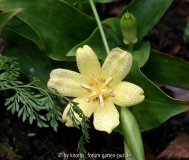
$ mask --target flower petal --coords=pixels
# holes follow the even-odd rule
[[[84,82],[83,78],[82,78],[81,74],[68,70],[62,69],[54,69],[50,74],[50,79],[47,84],[48,88],[53,88],[57,90],[59,94],[63,95],[64,96],[77,97],[83,95],[87,95],[87,90],[82,88],[80,85]]]
[[[128,82],[122,82],[118,84],[118,85],[114,87],[114,92],[116,96],[111,98],[115,104],[122,106],[122,107],[126,107],[135,105],[141,103],[144,99],[145,98],[143,94],[144,94],[144,93],[143,89],[136,85]]]
[[[107,57],[102,67],[102,74],[101,76],[105,79],[106,79],[112,76],[113,80],[110,84],[110,86],[113,86],[117,84],[123,80],[129,72],[132,66],[133,57],[132,56],[129,52],[124,51],[119,48],[116,48],[112,50],[111,51]]]
[[[83,112],[85,116],[90,117],[94,111],[94,110],[99,104],[96,102],[91,102],[87,103],[85,100],[85,98],[81,97],[83,98],[77,98],[73,99],[74,102],[78,102],[80,104],[78,105],[79,107]],[[73,127],[73,123],[72,122],[68,116],[66,116],[67,113],[70,108],[70,104],[68,104],[65,109],[63,114],[62,118],[65,123],[66,126],[69,127]],[[74,113],[76,117],[80,122],[81,120],[81,118],[77,115],[79,114]]]
[[[94,111],[94,122],[93,122],[95,129],[102,131],[105,131],[109,133],[110,134],[114,128],[118,126],[119,122],[119,114],[116,108],[113,103],[114,102],[108,101],[105,102],[105,107],[99,107],[101,106],[96,107],[96,109]]]
[[[94,52],[89,46],[85,45],[83,48],[79,48],[77,51],[76,57],[77,65],[81,74],[86,77],[85,78],[89,81],[90,79],[91,81],[91,76],[93,72],[96,72],[98,76],[99,76],[101,68],[100,65],[98,58]]]

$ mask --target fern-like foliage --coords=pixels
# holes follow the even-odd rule
[[[7,106],[7,110],[11,110],[13,114],[16,112],[18,113],[18,117],[22,116],[22,120],[23,122],[28,118],[31,125],[35,119],[39,127],[49,127],[48,122],[49,121],[51,126],[56,132],[58,125],[57,120],[62,121],[62,113],[61,109],[57,104],[57,100],[59,99],[61,103],[66,104],[65,100],[70,104],[70,108],[67,114],[73,123],[74,126],[80,129],[78,124],[81,123],[81,129],[83,133],[82,137],[78,143],[78,153],[87,153],[84,147],[85,141],[89,143],[89,137],[88,130],[89,126],[87,122],[89,118],[85,116],[81,109],[79,108],[77,103],[65,97],[60,95],[54,90],[50,90],[45,86],[43,84],[39,79],[31,77],[31,83],[25,84],[18,80],[20,72],[19,71],[17,59],[15,58],[3,56],[0,53],[0,91],[13,90],[15,95],[6,99],[5,106]],[[76,118],[75,114],[78,114],[81,119],[81,122]],[[47,111],[45,115],[40,112]]]

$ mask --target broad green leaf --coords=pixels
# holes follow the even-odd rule
[[[19,8],[9,11],[1,13],[0,14],[0,36],[2,32],[7,23],[12,19],[15,15],[24,10],[24,8]]]
[[[7,28],[12,31],[21,36],[23,36],[23,37],[32,41],[42,50],[43,50],[43,43],[40,37],[39,36],[31,26],[24,22],[20,19],[18,17],[14,17],[10,22],[10,23],[7,24],[6,27]]]
[[[140,41],[144,36],[148,34],[148,33],[152,28],[159,20],[168,8],[172,2],[174,0],[134,0],[129,6],[124,9],[120,15],[120,18],[128,11],[134,15],[137,20],[137,30],[138,40]]]
[[[17,8],[27,8],[27,10],[21,12],[18,16],[21,20],[29,25],[36,33],[42,41],[45,52],[50,58],[57,60],[63,60],[65,54],[72,48],[79,43],[88,38],[96,26],[96,22],[95,19],[88,16],[79,11],[67,3],[59,0],[19,0],[0,0],[1,10],[5,11]],[[24,35],[26,29],[21,27],[24,31],[20,30],[20,35]],[[40,44],[37,45],[40,46]]]
[[[94,0],[94,2],[99,3],[109,3],[115,1],[113,0]]]
[[[140,67],[144,65],[148,59],[150,51],[150,46],[148,42],[140,42],[134,45],[134,51],[130,51],[128,50],[128,46],[123,43],[123,37],[120,28],[120,21],[119,19],[111,18],[106,20],[102,23],[105,23],[109,25],[110,27],[108,28],[104,26],[104,29],[109,46],[110,50],[114,48],[118,47],[124,50],[126,50],[132,53],[133,57],[139,62],[139,65]],[[76,52],[79,47],[83,47],[85,45],[89,45],[95,52],[100,59],[105,59],[107,55],[105,50],[104,46],[98,27],[97,27],[90,37],[88,39],[74,47],[66,56],[75,56],[76,54]],[[69,60],[70,57],[66,57],[65,59]]]
[[[5,55],[18,58],[18,59],[20,70],[26,77],[31,76],[39,78],[43,83],[45,86],[49,78],[49,74],[52,69],[49,61],[46,55],[41,51],[39,49],[35,44],[28,40],[12,32],[7,29],[4,30],[5,35],[8,40],[15,40],[14,43],[13,43],[8,46],[7,47],[5,51]]]
[[[189,89],[189,75],[188,77],[189,69],[189,63],[175,58],[169,56],[164,54],[162,54],[152,50],[148,61],[142,69],[142,72],[151,80],[156,83],[160,84],[164,84],[176,87],[184,88]]]
[[[150,46],[149,42],[141,42],[134,45],[134,51],[128,51],[131,52],[135,60],[138,62],[140,68],[141,67],[147,62],[147,61],[149,57],[150,51]]]
[[[113,0],[92,0],[96,3],[109,3],[115,1]],[[82,0],[83,5],[85,3],[89,3],[89,0]],[[68,1],[70,0],[65,0]]]
[[[134,115],[140,127],[141,131],[146,131],[157,127],[166,121],[171,117],[177,114],[181,113],[189,109],[188,104],[189,106],[189,102],[180,101],[180,100],[173,99],[168,96],[149,80],[144,76],[138,67],[138,65],[136,61],[134,61],[133,64],[132,68],[129,74],[124,80],[135,84],[139,86],[144,89],[145,100],[141,103],[137,105],[132,107],[130,110]],[[121,131],[121,127],[120,126],[115,130],[117,131]]]
[[[72,5],[76,5],[78,1],[79,0],[59,0],[63,2],[64,2],[64,1]]]

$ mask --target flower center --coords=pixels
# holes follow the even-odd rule
[[[90,81],[89,85],[83,83],[82,82],[81,87],[84,87],[83,88],[88,90],[89,94],[86,99],[86,102],[97,101],[101,102],[100,103],[100,106],[102,107],[106,106],[105,105],[104,101],[110,97],[110,96],[114,97],[116,95],[113,93],[113,89],[110,88],[109,83],[114,79],[111,77],[109,77],[106,81],[103,79],[98,78],[97,74],[94,72],[93,71],[91,78],[91,83]]]

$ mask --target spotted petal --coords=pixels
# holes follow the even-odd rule
[[[50,79],[47,84],[48,88],[52,88],[57,90],[59,94],[64,95],[62,96],[77,97],[83,95],[87,95],[87,91],[83,89],[80,85],[80,84],[84,82],[83,78],[82,78],[81,74],[68,70],[62,69],[54,69],[50,74]]]
[[[104,79],[111,77],[113,78],[113,80],[110,84],[110,86],[112,86],[116,85],[124,79],[129,72],[132,66],[132,62],[133,60],[132,55],[128,52],[124,51],[119,48],[116,48],[112,50],[111,51],[107,57],[102,67],[102,75]]]
[[[78,68],[81,74],[89,81],[91,78],[92,73],[95,72],[96,72],[98,76],[100,75],[100,71],[101,69],[99,61],[96,55],[93,50],[89,46],[85,45],[83,48],[79,48],[77,51],[76,58]]]
[[[144,99],[145,98],[143,94],[144,94],[144,93],[143,89],[136,85],[128,82],[122,82],[120,83],[116,86],[114,88],[114,92],[116,96],[111,99],[115,102],[114,103],[123,107],[131,106],[141,103]]]
[[[114,128],[118,126],[119,122],[119,114],[116,108],[113,103],[114,102],[108,101],[105,102],[105,107],[99,107],[101,106],[96,107],[96,109],[94,111],[94,123],[93,121],[95,129],[102,131],[105,131],[109,133],[110,134]]]
[[[80,98],[76,98],[72,101],[77,102],[80,104],[78,105],[79,107],[83,112],[85,116],[90,117],[94,111],[95,107],[97,107],[97,105],[99,105],[97,102],[89,103],[86,102],[84,97]],[[66,126],[69,127],[73,127],[73,123],[72,122],[68,116],[66,116],[68,111],[70,108],[70,104],[68,104],[65,109],[63,114],[62,118],[65,123]],[[75,113],[74,113],[76,117],[80,122],[81,120],[81,118]]]

